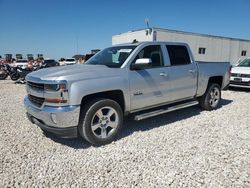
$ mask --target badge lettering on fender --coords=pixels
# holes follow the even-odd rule
[[[136,92],[132,95],[136,96],[143,95],[143,93],[139,91],[137,92]]]

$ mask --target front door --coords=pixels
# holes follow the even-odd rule
[[[168,74],[169,67],[164,67],[164,60],[162,51],[160,45],[151,45],[142,49],[138,54],[132,64],[138,59],[145,58],[150,58],[152,62],[151,66],[142,70],[130,70],[129,73],[130,85],[131,111],[136,110],[151,106],[160,104],[167,100],[165,95],[167,88],[168,78],[167,74]]]

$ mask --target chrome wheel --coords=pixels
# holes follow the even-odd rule
[[[105,139],[109,137],[114,133],[118,126],[119,120],[118,114],[116,110],[114,108],[110,107],[106,106],[108,107],[104,107],[95,112],[91,122],[91,128],[92,132],[96,137],[100,138]]]
[[[220,92],[219,88],[215,87],[210,91],[210,98],[209,102],[211,106],[211,107],[215,108],[218,104],[220,99]]]

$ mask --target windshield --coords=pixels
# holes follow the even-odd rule
[[[53,63],[55,61],[53,60],[44,60],[44,63]]]
[[[121,46],[119,47],[113,47],[107,48],[98,53],[91,58],[86,62],[86,64],[97,65],[105,65],[109,67],[116,68],[120,68],[125,61],[135,48],[137,46]]]
[[[250,59],[246,59],[242,61],[238,66],[241,67],[250,67]]]
[[[66,59],[66,61],[73,62],[76,60],[74,59]]]

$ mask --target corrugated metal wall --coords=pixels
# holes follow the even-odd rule
[[[154,29],[150,30],[143,30],[125,33],[118,35],[112,37],[112,45],[123,43],[127,43],[131,42],[135,39],[138,41],[153,41],[153,33],[156,32],[156,41],[182,42],[188,43],[192,50],[196,61],[218,61],[235,63],[241,58],[242,58],[241,54],[243,50],[246,51],[246,56],[250,56],[250,41],[246,40],[228,38],[199,34],[185,32],[181,32],[169,30],[159,29]],[[199,54],[199,48],[205,48],[205,54]]]

